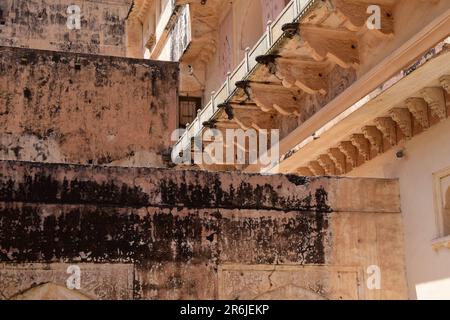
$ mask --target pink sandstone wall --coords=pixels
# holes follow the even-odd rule
[[[0,21],[0,45],[60,51],[91,53],[106,55],[126,56],[126,18],[131,6],[131,0],[61,0],[57,1],[47,0],[1,0],[0,7],[2,14]],[[81,10],[81,30],[71,30],[66,26],[68,15],[67,10],[70,5],[78,5]]]
[[[0,47],[0,159],[45,162],[139,166],[166,166],[164,158],[171,146],[170,135],[175,128],[178,96],[178,67],[176,63],[169,63],[132,59],[4,47]]]
[[[265,29],[268,22],[270,21],[274,22],[275,20],[285,7],[290,1],[291,0],[260,0],[262,4],[263,27]]]
[[[66,269],[71,263],[81,267],[81,293],[96,299],[388,299],[405,298],[406,294],[398,182],[394,180],[332,178],[328,177],[311,179],[295,176],[269,176],[156,169],[37,164],[17,162],[0,161],[0,274],[0,298],[10,298],[30,288],[50,282],[58,288],[65,287]],[[380,267],[382,284],[378,290],[370,290],[367,283],[371,275],[366,269],[373,265]]]

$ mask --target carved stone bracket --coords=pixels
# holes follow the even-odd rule
[[[297,174],[303,176],[312,176],[315,174],[307,167],[302,167],[297,170]]]
[[[327,72],[328,63],[299,61],[294,59],[278,58],[276,61],[276,76],[282,80],[283,86],[290,88],[294,86],[298,87],[307,94],[314,94],[319,93],[323,95],[326,95],[328,89],[327,76],[328,70]]]
[[[245,105],[229,103],[233,116],[232,120],[240,126],[244,130],[254,129],[258,131],[265,129],[273,129],[278,128],[273,118],[274,114],[262,112],[256,105],[251,105],[245,104]]]
[[[313,174],[313,175],[317,176],[321,176],[325,174],[325,170],[323,168],[319,163],[318,161],[311,161],[308,166],[308,168]]]
[[[269,55],[265,55],[257,56],[255,59],[256,61],[261,64],[266,66],[271,74],[275,74],[276,72],[276,59],[280,57],[279,55],[271,54],[267,54]]]
[[[381,117],[374,120],[376,126],[381,132],[386,139],[388,140],[391,145],[391,146],[395,146],[397,142],[397,138],[396,127],[394,120],[391,119],[393,118],[387,117]]]
[[[318,61],[323,61],[324,59],[328,59],[333,62],[344,68],[357,68],[360,64],[358,48],[358,44],[356,38],[355,33],[349,31],[335,30],[307,26],[309,27],[303,27],[300,31],[304,46],[306,46],[309,50],[312,58]]]
[[[337,170],[336,174],[345,174],[346,172],[346,158],[345,154],[341,152],[339,148],[331,148],[328,154],[332,161],[334,162],[336,170]]]
[[[367,11],[369,4],[363,2],[344,0],[331,0],[334,6],[339,13],[342,17],[346,18],[346,22],[344,25],[350,30],[354,31],[358,31],[362,28],[366,27],[367,20],[369,16],[367,13]],[[377,29],[371,30],[381,35],[392,35],[394,30],[393,9],[389,6],[383,5],[382,7],[380,4],[381,14],[381,29]]]
[[[377,153],[382,153],[383,151],[383,136],[380,130],[375,126],[367,126],[363,128],[362,129],[363,133],[366,138],[368,139],[372,146],[376,149]]]
[[[251,96],[249,91],[249,87],[250,83],[248,80],[243,80],[241,81],[237,81],[235,84],[236,87],[243,90],[247,97],[247,100],[251,100]]]
[[[407,108],[394,108],[390,110],[390,115],[395,122],[396,122],[400,129],[407,139],[411,139],[412,137],[412,118],[411,114]]]
[[[252,83],[247,84],[247,90],[253,102],[264,112],[277,112],[283,116],[298,116],[300,113],[300,103],[299,105],[300,97],[296,93],[280,85],[250,82]]]
[[[234,114],[232,106],[228,103],[223,103],[216,106],[220,109],[224,109],[224,110],[228,117],[228,120],[232,120],[234,118]]]
[[[446,75],[440,78],[440,82],[442,86],[446,91],[449,95],[450,93],[450,75]]]
[[[317,160],[321,167],[325,170],[325,174],[330,175],[335,175],[336,173],[336,169],[335,165],[333,161],[328,154],[324,154],[319,157],[318,160]]]
[[[423,89],[421,93],[423,97],[428,104],[431,110],[432,114],[436,116],[442,120],[446,119],[447,114],[444,91],[441,87],[432,87]]]
[[[358,154],[357,148],[349,141],[344,141],[339,144],[339,149],[346,157],[353,169],[357,166]]]
[[[414,117],[424,129],[429,127],[430,126],[428,113],[428,105],[426,101],[424,99],[420,98],[410,98],[405,101],[406,108],[407,107]]]
[[[366,161],[370,159],[370,143],[365,137],[363,134],[353,134],[350,139],[352,143],[357,149],[358,151],[361,155]]]

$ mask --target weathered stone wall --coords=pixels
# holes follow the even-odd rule
[[[4,263],[0,268],[0,297],[7,299],[46,282],[59,287],[64,286],[65,266],[76,263],[81,269],[81,293],[92,298],[175,299],[219,299],[290,298],[364,299],[405,298],[406,288],[404,270],[401,221],[397,180],[327,178],[308,179],[296,176],[267,176],[141,168],[91,167],[0,161],[0,261]],[[366,268],[372,265],[380,266],[382,274],[381,290],[368,290]],[[111,271],[98,279],[100,285],[94,286],[99,269]],[[107,264],[120,264],[116,271]],[[113,281],[115,272],[122,281]]]
[[[76,52],[107,55],[126,56],[126,19],[131,6],[131,0],[61,0],[57,1],[47,0],[1,0],[0,7],[2,14],[0,28],[0,45],[60,51]],[[70,30],[66,25],[69,14],[67,12],[69,6],[76,5],[81,8],[81,28]]]
[[[167,153],[170,146],[170,135],[176,126],[176,115],[178,96],[178,64],[124,58],[0,47],[0,159],[61,163],[94,164],[138,166],[164,166],[163,156]]]

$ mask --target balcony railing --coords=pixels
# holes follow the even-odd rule
[[[215,118],[219,111],[218,105],[229,101],[237,89],[235,83],[242,80],[246,80],[253,71],[257,65],[256,57],[267,54],[277,42],[284,37],[282,26],[288,23],[299,21],[308,10],[317,0],[292,0],[280,14],[274,22],[269,22],[265,33],[252,49],[246,51],[245,59],[240,63],[234,71],[228,74],[226,81],[216,92],[212,92],[210,101],[203,109],[199,111],[196,117],[173,147],[173,154],[179,154],[191,147],[191,139],[202,133],[204,126],[202,124]]]

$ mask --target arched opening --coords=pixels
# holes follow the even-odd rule
[[[31,288],[18,294],[17,294],[10,298],[10,300],[92,300],[94,299],[76,290],[71,290],[63,286],[53,283],[46,283]]]

